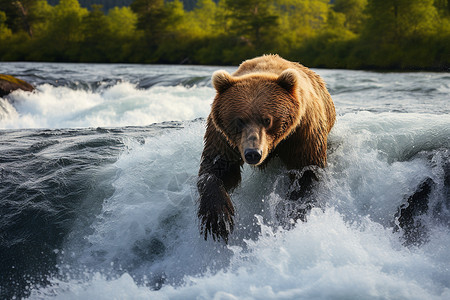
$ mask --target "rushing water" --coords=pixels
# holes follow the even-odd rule
[[[276,161],[263,173],[245,165],[242,185],[231,194],[237,210],[236,228],[228,245],[201,239],[196,216],[196,182],[205,124],[214,93],[209,80],[214,67],[20,63],[1,63],[0,71],[29,81],[38,88],[33,93],[17,91],[0,101],[0,298],[69,299],[450,299],[450,75],[446,73],[381,73],[335,70],[315,70],[326,80],[337,109],[337,122],[329,137],[328,167],[321,172],[321,178],[313,194],[324,205],[324,209],[313,209],[306,223],[299,223],[290,230],[282,229],[276,207],[285,202],[285,171]],[[416,195],[425,202],[428,209],[413,215],[417,236],[413,240],[404,229],[398,230],[398,209]]]

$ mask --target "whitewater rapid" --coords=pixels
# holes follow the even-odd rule
[[[7,211],[12,222],[22,215],[34,215],[46,231],[56,230],[59,240],[41,239],[45,246],[29,253],[46,272],[44,280],[15,269],[10,274],[26,277],[29,282],[9,293],[33,299],[450,299],[450,109],[449,105],[450,77],[444,73],[380,73],[334,70],[316,70],[327,82],[337,109],[337,121],[329,136],[328,167],[320,172],[320,180],[312,194],[323,206],[312,210],[307,222],[297,224],[287,231],[282,226],[290,220],[280,220],[277,208],[286,204],[286,171],[276,159],[263,173],[244,165],[242,183],[231,195],[237,211],[235,230],[228,245],[201,238],[196,213],[196,182],[202,148],[205,123],[214,94],[209,78],[214,67],[142,66],[39,65],[30,71],[29,65],[18,64],[15,75],[26,75],[38,87],[34,93],[16,92],[0,101],[0,174],[12,187],[0,187],[1,196],[18,207]],[[398,209],[428,179],[433,182],[428,198],[428,211],[420,217],[424,239],[421,243],[407,243],[402,230],[396,230]],[[0,240],[28,249],[33,237],[28,232],[41,232],[34,222],[16,224],[6,237],[20,233],[20,240]],[[17,283],[3,278],[0,287],[1,291]],[[52,258],[43,263],[39,264],[39,258],[45,254]],[[70,72],[58,75],[59,69],[72,68]],[[74,202],[63,210],[64,201]],[[48,80],[49,70],[57,74]]]
[[[127,82],[122,82],[100,91],[80,90],[74,90],[68,87],[57,87],[47,84],[40,85],[34,93],[29,93],[20,91],[14,92],[9,101],[0,99],[4,117],[0,119],[0,128],[67,128],[141,126],[168,121],[174,121],[189,120],[206,116],[209,112],[209,105],[214,94],[211,88],[203,87],[192,88],[183,86],[161,87],[155,87],[151,89],[140,89],[134,84]]]
[[[450,256],[448,250],[450,243],[449,216],[443,191],[436,191],[430,201],[431,211],[440,210],[441,220],[431,213],[426,218],[428,241],[424,246],[405,247],[401,232],[394,232],[394,216],[400,206],[422,180],[431,177],[441,188],[445,188],[445,172],[449,159],[450,118],[446,115],[437,120],[433,115],[381,113],[361,112],[340,117],[330,136],[331,150],[328,167],[315,193],[316,197],[326,204],[324,209],[314,209],[307,221],[288,231],[278,226],[274,211],[278,203],[285,201],[279,181],[283,179],[277,165],[262,173],[245,166],[242,185],[232,195],[238,213],[236,230],[228,245],[203,240],[199,234],[195,208],[197,199],[195,184],[202,144],[203,122],[186,123],[182,129],[169,131],[145,140],[144,144],[132,143],[115,164],[117,171],[113,180],[114,194],[103,202],[102,209],[86,234],[86,228],[74,228],[60,257],[62,261],[61,274],[51,280],[52,286],[33,291],[31,298],[84,299],[378,299],[445,299],[450,296]]]
[[[218,67],[166,66],[118,65],[60,64],[3,63],[5,70],[23,79],[27,79],[37,87],[35,92],[16,91],[4,98],[0,98],[0,128],[8,129],[21,128],[71,128],[142,126],[168,121],[185,121],[207,117],[215,92],[211,85],[210,76]],[[419,113],[450,114],[450,106],[448,96],[450,92],[450,76],[446,73],[375,73],[355,71],[320,70],[320,75],[324,78],[333,97],[338,114],[358,111],[408,113],[415,112]],[[237,68],[231,67],[219,67],[231,73]]]

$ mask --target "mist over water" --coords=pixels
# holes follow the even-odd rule
[[[450,299],[450,109],[449,105],[450,77],[444,73],[380,73],[334,70],[316,70],[327,82],[337,109],[338,119],[329,137],[328,167],[320,172],[320,180],[310,197],[315,197],[323,207],[313,209],[306,223],[298,223],[289,230],[282,229],[289,219],[280,219],[278,209],[289,204],[286,198],[286,170],[275,160],[264,173],[244,165],[242,185],[231,194],[236,210],[236,228],[228,245],[203,239],[199,234],[196,213],[196,180],[203,143],[205,121],[214,93],[208,79],[215,67],[73,65],[44,64],[6,64],[13,75],[25,75],[38,86],[35,93],[16,92],[0,101],[0,172],[2,180],[1,194],[1,272],[0,293],[9,296],[18,295],[33,299],[416,299]],[[397,211],[426,179],[432,179],[427,212],[419,216],[423,241],[409,244],[402,230],[398,230]]]

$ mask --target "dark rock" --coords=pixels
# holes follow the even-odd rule
[[[396,228],[395,226],[394,231],[403,230],[405,245],[414,245],[418,246],[427,241],[427,231],[420,217],[427,213],[429,208],[428,206],[430,194],[436,183],[431,178],[427,178],[418,186],[413,194],[409,196],[405,203],[400,206],[394,218],[398,221]]]
[[[16,78],[10,75],[8,75],[0,74],[0,97],[3,97],[18,89],[20,89],[26,91],[33,91],[34,87],[30,84],[25,81]]]

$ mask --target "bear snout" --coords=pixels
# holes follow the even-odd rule
[[[262,155],[262,151],[259,149],[252,148],[248,148],[244,150],[244,154],[245,160],[248,164],[254,165],[258,163],[261,159]]]

